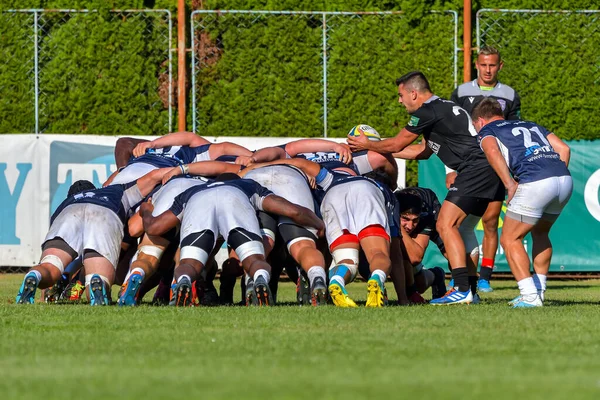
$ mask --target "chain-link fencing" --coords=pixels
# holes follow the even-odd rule
[[[204,135],[258,136],[337,137],[345,135],[352,126],[363,122],[376,127],[383,136],[394,135],[406,120],[405,110],[398,106],[395,79],[410,70],[420,69],[429,77],[435,92],[448,97],[457,83],[457,13],[453,11],[431,13],[415,24],[398,12],[327,12],[216,10],[197,10],[191,14],[192,72],[192,102],[189,123],[193,130]]]
[[[173,124],[172,29],[171,13],[167,10],[33,10],[11,10],[0,13],[0,133],[78,133],[101,134],[155,134],[169,132]]]
[[[476,14],[477,46],[491,45],[499,49],[505,63],[499,79],[512,87],[522,96],[522,118],[537,122],[556,132],[560,137],[568,139],[597,139],[600,135],[600,115],[597,111],[597,105],[600,98],[600,10],[591,11],[505,10],[482,9]]]

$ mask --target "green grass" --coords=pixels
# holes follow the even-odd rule
[[[0,399],[141,399],[197,398],[202,399],[439,399],[444,398],[517,399],[600,399],[600,281],[551,281],[545,308],[530,310],[512,310],[505,303],[517,294],[513,282],[495,282],[496,291],[484,297],[482,305],[445,307],[423,306],[344,310],[330,306],[318,309],[284,306],[261,309],[238,307],[179,309],[144,306],[125,309],[115,307],[93,308],[86,305],[50,305],[18,306],[13,303],[22,275],[0,275]],[[357,282],[348,287],[356,300],[365,300],[365,283]],[[293,285],[286,283],[280,290],[280,300],[293,301]]]

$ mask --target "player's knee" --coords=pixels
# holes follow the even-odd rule
[[[58,269],[58,270],[62,275],[64,272],[64,265],[60,258],[58,256],[54,255],[48,255],[44,257],[43,257],[40,262],[40,266],[45,266],[45,268],[54,269]]]

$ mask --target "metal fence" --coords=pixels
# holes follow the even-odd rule
[[[397,131],[391,124],[399,118],[395,91],[390,84],[402,73],[414,69],[422,69],[436,83],[435,87],[449,92],[456,86],[458,77],[457,52],[458,15],[455,11],[433,12],[422,20],[418,38],[407,34],[414,28],[400,12],[328,12],[221,10],[197,10],[191,14],[192,78],[191,126],[194,131],[208,135],[258,135],[267,133],[272,136],[337,136],[351,128],[347,124],[368,123],[384,130]],[[426,51],[412,49],[415,42],[427,42]],[[382,99],[382,92],[390,95]],[[274,131],[273,126],[284,127]]]
[[[56,116],[68,114],[72,103],[96,96],[103,89],[96,84],[108,75],[110,79],[121,73],[122,69],[130,67],[139,71],[142,57],[133,57],[131,52],[138,51],[159,60],[155,82],[143,83],[144,89],[120,101],[140,102],[139,96],[145,97],[143,109],[154,111],[168,109],[168,117],[158,124],[164,125],[164,132],[169,132],[173,126],[172,23],[170,10],[112,10],[108,11],[61,9],[54,10],[26,9],[0,12],[0,75],[11,77],[0,82],[0,112],[15,121],[6,121],[0,126],[0,130],[9,133],[30,133],[57,132],[61,125]],[[88,115],[119,112],[99,104],[86,104]],[[69,72],[69,76],[57,76],[58,64],[79,66]],[[154,42],[145,49],[132,48],[132,38]],[[107,41],[100,42],[93,37],[94,29],[102,30],[100,36]],[[54,103],[54,95],[66,93],[70,95],[61,97],[61,104]],[[79,124],[85,128],[86,119],[79,115]],[[111,96],[110,90],[106,90],[104,101]],[[87,131],[87,133],[116,133],[108,132]],[[29,123],[23,125],[24,114]],[[143,120],[144,114],[137,117]]]
[[[591,139],[600,137],[600,119],[596,109],[600,94],[600,10],[561,11],[531,10],[481,9],[476,14],[477,46],[492,45],[500,50],[505,65],[499,79],[515,88],[522,98],[522,113],[524,118],[536,121],[569,138]]]

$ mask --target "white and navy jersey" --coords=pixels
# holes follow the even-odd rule
[[[211,190],[226,186],[236,188],[245,194],[254,208],[259,211],[263,211],[262,205],[263,199],[274,193],[250,179],[237,179],[223,182],[219,181],[212,182],[205,185],[199,185],[190,188],[176,197],[172,206],[168,209],[181,220],[186,205],[191,198],[197,193]]]
[[[64,208],[70,205],[83,203],[86,204],[95,204],[106,208],[112,211],[124,222],[131,216],[132,209],[142,202],[143,198],[135,182],[128,184],[120,184],[112,185],[102,188],[89,191],[85,191],[69,197],[62,202],[51,217],[51,224]]]
[[[517,120],[521,119],[521,105],[520,98],[516,91],[509,86],[499,82],[492,88],[480,87],[476,79],[472,81],[464,83],[454,90],[451,96],[451,100],[471,114],[475,106],[485,98],[490,97],[496,99],[501,106],[505,119],[510,120]]]
[[[550,133],[543,127],[534,123],[525,121],[516,121],[498,120],[485,125],[479,133],[479,141],[489,136],[496,138],[498,145],[513,176],[520,183],[525,183],[537,181],[552,177],[557,177],[570,175],[568,168],[551,146],[547,138]]]
[[[147,149],[146,154],[130,160],[128,165],[136,163],[146,163],[154,166],[158,168],[173,167],[183,164],[187,164],[200,161],[205,161],[210,160],[209,149],[212,144],[205,144],[205,145],[193,147],[187,146],[170,146],[162,148],[152,149]]]
[[[356,172],[359,175],[363,175],[373,171],[373,169],[368,161],[367,151],[361,151],[352,153],[352,161],[348,164],[342,162],[338,153],[334,152],[299,153],[294,157],[305,159],[316,163],[330,170],[338,168],[349,168]]]
[[[154,206],[152,214],[153,216],[157,216],[170,209],[173,204],[176,197],[190,188],[196,186],[205,185],[214,181],[207,178],[199,176],[179,175],[171,179],[157,191],[152,196],[152,202]]]
[[[379,189],[383,195],[386,205],[388,219],[392,232],[392,236],[398,236],[399,214],[399,206],[398,201],[394,194],[387,186],[367,177],[359,176],[355,176],[330,170],[326,168],[322,167],[316,178],[316,183],[325,193],[333,187],[344,184],[349,184],[355,181],[368,181]]]

